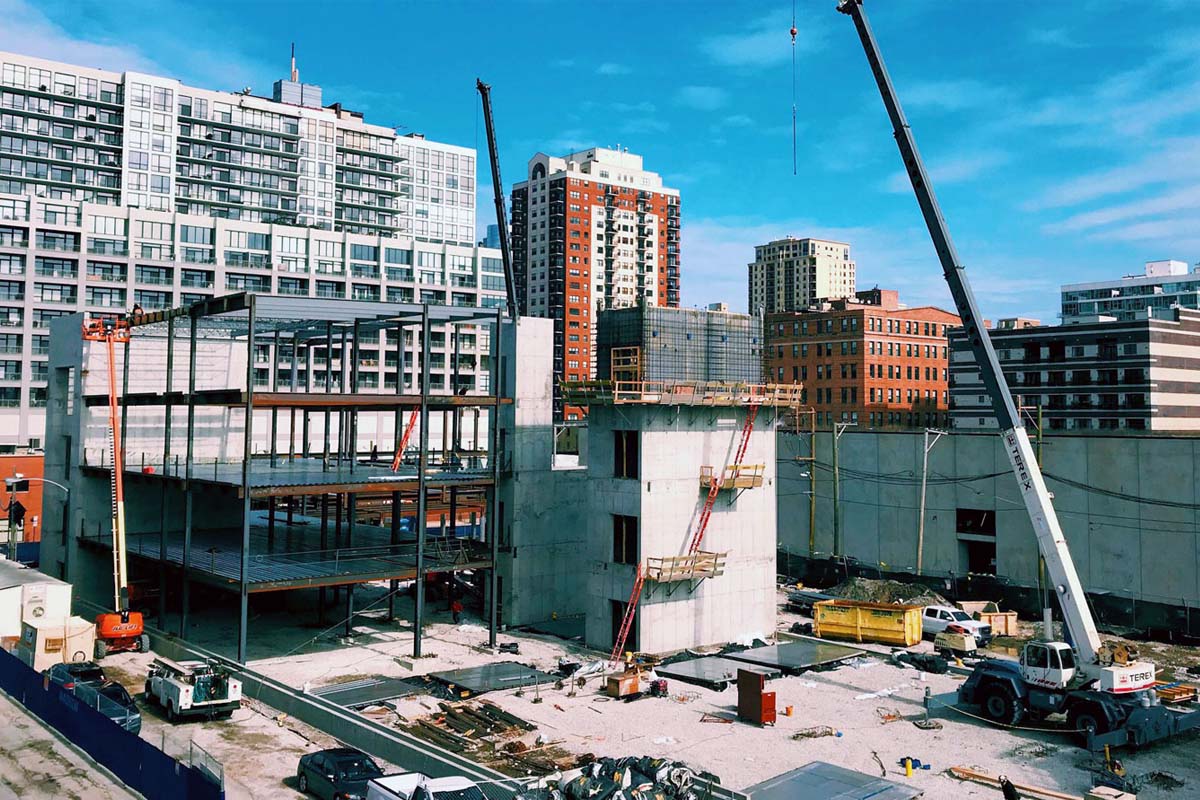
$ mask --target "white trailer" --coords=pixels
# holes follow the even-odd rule
[[[72,585],[10,560],[0,559],[0,641],[8,640],[13,644],[22,635],[22,622],[46,619],[64,620],[71,615]]]

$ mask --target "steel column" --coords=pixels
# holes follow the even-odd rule
[[[168,319],[168,330],[166,360],[166,393],[164,399],[164,450],[162,471],[165,479],[170,465],[172,426],[172,416],[171,393],[173,386],[175,316]],[[166,539],[169,520],[168,505],[168,481],[164,479],[162,485],[160,531],[158,624],[161,628],[165,624],[166,608],[167,561],[166,557],[167,549]],[[132,344],[127,344],[126,349],[127,358]]]
[[[256,314],[255,295],[251,294],[247,297],[248,310],[248,354],[242,477],[243,509],[242,536],[240,558],[240,593],[237,662],[246,664],[247,656],[248,599],[248,577],[251,522],[251,484],[253,432],[254,354]]]
[[[189,575],[194,503],[194,491],[192,481],[194,459],[196,378],[197,360],[198,318],[193,315],[190,321],[190,333],[188,379],[188,401],[184,492],[184,541],[182,558],[181,615],[179,633],[180,637],[186,639],[188,635],[188,621],[190,597],[190,584]]]
[[[418,495],[415,531],[417,544],[414,627],[414,658],[422,656],[422,630],[425,601],[425,552],[427,501],[426,497],[429,438],[429,406],[431,347],[429,308],[427,304],[422,307],[421,336],[420,429],[418,467]]]
[[[490,522],[488,529],[492,566],[489,572],[489,646],[494,649],[497,645],[498,617],[499,598],[497,569],[500,533],[503,522],[500,517],[499,480],[501,455],[499,451],[499,425],[502,391],[501,348],[500,344],[502,319],[501,310],[497,307],[492,337],[491,391],[496,401],[489,411],[489,456],[492,475]],[[516,320],[514,319],[514,342],[516,334]]]
[[[333,341],[332,322],[326,322],[326,355],[325,394],[331,393],[332,375],[332,345]],[[324,437],[323,460],[323,471],[328,471],[329,467],[330,449],[331,438],[330,434],[331,418],[331,409],[327,406],[324,413]]]

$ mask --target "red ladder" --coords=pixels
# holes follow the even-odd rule
[[[640,599],[645,578],[643,567],[639,564],[637,568],[635,581],[618,634],[609,660],[610,666],[615,666],[619,661],[634,620],[638,603]]]
[[[419,413],[419,409],[414,409],[411,414],[401,439],[398,445],[392,465],[392,471],[397,472],[401,464],[404,450],[415,428]]]
[[[714,476],[697,524],[695,533],[689,547],[688,554],[695,555],[699,550],[718,494],[721,488],[721,484],[724,478],[724,474]],[[734,477],[745,456],[756,417],[760,406],[752,403],[748,408],[748,414],[742,430],[741,438],[732,464]]]

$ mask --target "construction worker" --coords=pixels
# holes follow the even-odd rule
[[[460,600],[456,597],[451,604],[451,610],[453,622],[457,625],[461,623],[464,607]]]
[[[1008,777],[1004,775],[1000,775],[998,779],[999,785],[1001,789],[1004,800],[1021,800],[1020,795],[1016,788]]]

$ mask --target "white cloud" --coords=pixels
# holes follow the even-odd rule
[[[53,60],[66,60],[90,67],[115,71],[131,70],[162,73],[165,69],[131,45],[88,41],[74,36],[52,21],[34,5],[20,0],[0,0],[0,18],[4,18],[4,24],[0,26],[0,49]]]
[[[679,89],[676,96],[676,101],[681,105],[704,111],[712,111],[724,106],[728,99],[728,92],[718,87],[692,85],[694,86],[685,86]]]
[[[900,90],[902,102],[906,109],[931,109],[950,112],[982,108],[991,108],[1010,99],[1012,93],[1005,88],[993,86],[971,79],[917,81],[905,84]],[[877,101],[878,97],[872,94],[872,100]]]
[[[1035,211],[1072,206],[1105,197],[1139,190],[1176,181],[1200,178],[1200,136],[1165,139],[1149,153],[1142,149],[1140,158],[1119,165],[1084,174],[1050,187],[1025,205],[1026,210]]]
[[[1037,45],[1052,46],[1072,49],[1085,47],[1086,45],[1074,39],[1066,28],[1034,28],[1027,32],[1026,39],[1029,43]]]
[[[603,62],[596,69],[596,73],[600,75],[613,76],[630,74],[633,70],[628,66],[623,64],[611,62]]]
[[[792,22],[786,11],[779,11],[756,19],[735,32],[708,37],[701,42],[701,50],[716,63],[726,66],[760,68],[787,62],[791,58],[792,42],[788,32]],[[810,53],[823,47],[826,24],[806,7],[802,16],[797,18],[798,33],[795,46],[800,53]]]
[[[735,114],[722,119],[720,124],[730,127],[746,127],[754,125],[754,120],[746,114]]]
[[[829,227],[805,218],[772,221],[726,217],[686,220],[682,229],[682,275],[683,305],[696,306],[724,300],[735,310],[747,311],[747,264],[754,260],[754,246],[790,235],[823,238],[850,243],[857,266],[859,290],[875,286],[899,290],[901,301],[911,306],[934,305],[953,312],[954,306],[927,232],[921,227],[890,228],[879,225],[856,227]],[[1024,258],[1015,263],[1007,248],[997,255],[981,253],[978,261],[968,263],[969,276],[984,315],[991,319],[1029,314],[1051,320],[1057,311],[1059,277],[1052,264]]]
[[[178,19],[182,13],[158,6],[147,24],[159,26],[143,32],[140,38],[155,42],[155,57],[148,56],[139,46],[127,42],[104,40],[99,32],[94,38],[83,38],[68,31],[45,14],[37,5],[21,0],[0,0],[0,49],[53,60],[64,60],[86,66],[114,71],[139,71],[176,78],[192,84],[210,86],[236,91],[247,85],[255,86],[257,80],[277,75],[284,64],[282,60],[273,68],[260,61],[232,50],[227,33],[206,28],[203,21],[192,19],[183,27],[162,27],[159,21]],[[122,35],[135,36],[134,31],[122,27]],[[218,49],[209,49],[204,42],[217,42]],[[264,93],[266,87],[258,84],[259,93]]]
[[[1052,235],[1079,232],[1166,213],[1194,210],[1200,210],[1200,186],[1189,184],[1165,193],[1076,214],[1062,221],[1045,225],[1042,231]]]
[[[1001,151],[990,150],[966,154],[950,158],[932,161],[928,169],[931,181],[935,186],[964,182],[975,178],[1007,162],[1009,157]],[[896,172],[891,175],[885,183],[884,190],[890,193],[909,193],[913,190],[906,172]]]

